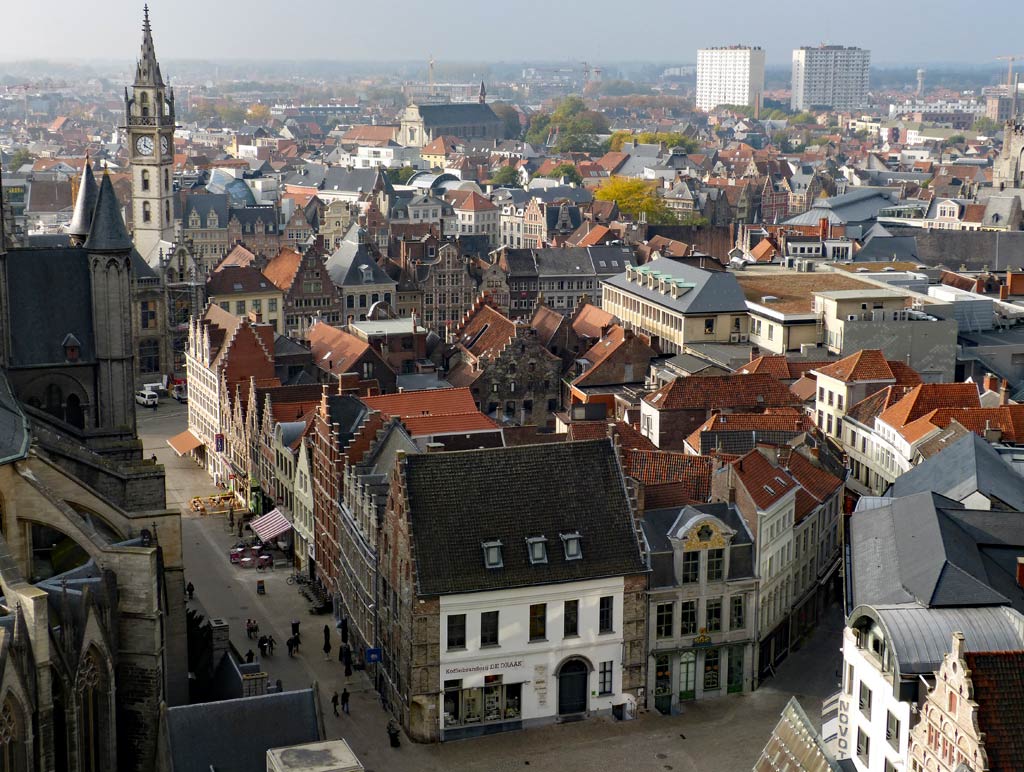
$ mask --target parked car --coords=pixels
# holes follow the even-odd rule
[[[137,404],[147,407],[157,408],[158,403],[158,396],[155,392],[149,391],[137,391],[135,394],[135,400]]]
[[[171,396],[180,403],[184,404],[188,402],[187,386],[184,384],[177,384],[172,388]]]

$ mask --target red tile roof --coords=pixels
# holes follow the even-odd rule
[[[1024,405],[1005,405],[991,408],[937,408],[903,427],[901,433],[910,443],[930,434],[933,430],[945,428],[955,421],[965,428],[983,437],[988,428],[1002,431],[1001,440],[1014,443],[1024,442]]]
[[[565,316],[543,304],[539,304],[530,322],[531,328],[537,331],[540,341],[546,346],[550,345],[557,332],[566,320]]]
[[[592,304],[587,303],[578,310],[571,323],[574,330],[578,336],[598,339],[603,335],[603,330],[615,321],[615,317],[611,314]]]
[[[814,425],[809,416],[795,408],[785,408],[763,413],[741,413],[715,414],[694,431],[685,441],[698,452],[700,448],[700,435],[704,432],[715,431],[800,432],[809,431]]]
[[[756,447],[731,464],[737,479],[741,483],[757,507],[762,510],[770,508],[790,492],[798,488],[796,481],[784,470],[776,467]]]
[[[486,304],[482,304],[469,313],[469,318],[456,330],[457,341],[477,358],[488,359],[497,357],[515,336],[515,323],[506,317],[501,312]]]
[[[238,244],[227,254],[215,268],[214,271],[219,271],[228,266],[251,266],[255,259],[255,254],[240,244]]]
[[[825,501],[834,494],[843,484],[842,480],[821,467],[817,466],[800,453],[795,451],[790,454],[787,469],[790,474],[813,499],[819,504]]]
[[[470,389],[466,388],[444,389],[407,392],[363,398],[363,402],[370,408],[381,412],[389,417],[394,416],[405,418],[432,415],[456,415],[477,412],[477,408]]]
[[[644,401],[659,410],[732,408],[759,408],[797,406],[798,401],[785,385],[775,378],[765,373],[737,373],[721,376],[693,376],[676,379],[654,392],[643,397]]]
[[[784,355],[762,355],[752,360],[741,368],[741,372],[754,373],[766,373],[782,381],[799,379],[810,370],[817,370],[830,364],[829,360],[809,361],[811,360],[792,361]]]
[[[370,348],[369,343],[349,333],[322,322],[318,322],[311,327],[308,334],[314,364],[322,370],[335,374],[350,373],[352,367]]]
[[[969,383],[940,383],[936,384],[921,384],[910,390],[903,398],[880,414],[879,419],[899,432],[908,424],[937,408],[980,407],[980,402],[977,386]]]
[[[419,437],[443,434],[465,433],[483,431],[496,431],[501,429],[492,419],[476,410],[475,405],[473,411],[462,413],[404,417],[402,421],[411,437]]]
[[[984,747],[988,760],[988,770],[1024,770],[1024,651],[976,652],[964,652],[964,657],[971,674],[974,701],[978,704],[978,729],[985,735]]]
[[[623,458],[624,472],[630,477],[647,486],[675,483],[680,485],[687,498],[693,502],[706,502],[710,496],[711,475],[713,463],[711,457],[659,450],[631,450],[624,451]]]
[[[903,363],[887,360],[881,351],[869,349],[859,351],[836,362],[817,369],[818,373],[847,383],[862,381],[890,381],[902,383],[917,384],[921,382],[917,373]]]
[[[291,288],[303,258],[299,253],[287,248],[282,248],[280,252],[268,262],[262,273],[277,287],[284,292],[288,292]]]

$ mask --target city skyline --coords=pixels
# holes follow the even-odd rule
[[[618,4],[603,0],[582,4],[573,0],[555,5],[537,0],[521,0],[514,14],[515,25],[508,25],[504,7],[442,0],[429,4],[399,0],[390,7],[406,29],[427,32],[418,37],[402,36],[402,27],[380,31],[374,8],[329,6],[317,14],[317,25],[295,25],[291,34],[264,42],[260,36],[279,27],[281,11],[268,0],[254,0],[242,16],[231,5],[205,4],[192,0],[172,4],[156,0],[149,5],[162,59],[253,59],[252,42],[257,42],[266,61],[366,61],[381,57],[393,61],[413,61],[433,56],[440,61],[620,61],[695,62],[697,48],[737,43],[764,47],[769,67],[786,65],[794,48],[822,43],[870,48],[875,66],[950,63],[994,64],[996,55],[1016,52],[1014,32],[1024,20],[1024,9],[1009,0],[996,0],[992,12],[1008,23],[991,26],[975,48],[986,53],[974,55],[964,39],[965,28],[950,24],[942,13],[917,14],[914,8],[899,6],[887,9],[886,25],[865,24],[854,29],[826,8],[782,0],[769,16],[748,0],[725,6],[702,8],[699,16],[667,0],[653,0],[635,22],[648,21],[650,34],[621,36],[622,27],[608,20],[629,16]],[[106,36],[84,36],[81,31],[96,21],[91,8],[63,0],[17,6],[4,10],[10,32],[0,50],[0,61],[35,60],[110,60],[135,53],[143,6],[135,0],[113,0],[105,5]],[[666,26],[675,20],[681,28],[671,34],[671,47],[660,44]],[[518,24],[534,18],[528,27],[548,34],[518,35]],[[738,31],[737,17],[757,22]],[[393,47],[381,43],[381,34],[401,44]],[[37,42],[44,29],[47,45],[42,49]],[[441,45],[447,38],[459,41],[453,46]]]

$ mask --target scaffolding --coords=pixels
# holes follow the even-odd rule
[[[185,242],[172,249],[168,257],[161,256],[161,265],[167,303],[167,330],[175,377],[185,377],[186,350],[187,350],[190,318],[202,316],[206,301],[205,292],[206,276],[195,259],[191,242]]]

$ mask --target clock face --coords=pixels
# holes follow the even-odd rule
[[[168,138],[165,136],[160,137],[160,144],[161,154],[165,156],[168,154],[169,144]]]
[[[144,155],[152,155],[154,148],[154,143],[152,138],[148,136],[142,136],[137,139],[136,144],[136,149],[139,154]]]

